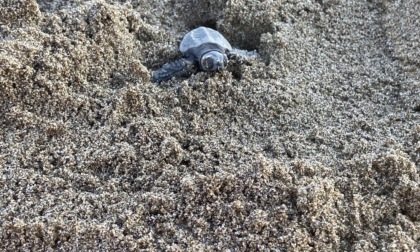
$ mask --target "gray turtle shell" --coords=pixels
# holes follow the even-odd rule
[[[228,51],[232,50],[230,43],[217,31],[210,28],[204,27],[199,27],[187,33],[184,37],[180,45],[180,51],[185,54],[188,50],[197,48],[205,44],[212,44],[217,45],[221,48]]]

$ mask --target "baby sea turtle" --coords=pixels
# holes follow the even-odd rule
[[[226,68],[229,60],[241,62],[254,58],[258,54],[254,51],[247,51],[234,48],[233,49],[229,42],[217,31],[206,27],[199,27],[187,33],[182,40],[179,48],[182,54],[182,58],[173,62],[167,63],[160,69],[153,72],[152,77],[153,81],[160,82],[169,80],[173,77],[188,76],[200,70],[208,72],[222,70]]]

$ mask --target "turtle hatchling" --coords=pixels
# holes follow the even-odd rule
[[[256,51],[247,51],[234,48],[233,49],[229,42],[217,31],[206,27],[199,27],[187,33],[184,37],[180,44],[180,49],[182,56],[179,60],[165,64],[162,68],[153,72],[152,77],[153,81],[160,83],[160,82],[169,80],[174,77],[189,76],[199,70],[209,72],[220,71],[226,68],[229,60],[241,62],[247,61],[257,56]]]

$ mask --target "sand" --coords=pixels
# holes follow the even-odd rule
[[[418,0],[396,1],[375,0],[369,1],[325,0],[304,1],[204,0],[158,1],[2,0],[0,8],[0,251],[88,251],[340,251],[420,251],[420,4]],[[175,79],[159,85],[150,81],[150,72],[179,57],[178,45],[184,34],[200,25],[218,29],[235,47],[258,51],[260,58],[248,64],[230,66],[228,71],[217,73],[199,73],[188,78]]]

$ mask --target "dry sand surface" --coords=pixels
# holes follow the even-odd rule
[[[269,251],[376,251],[417,251],[420,247],[420,0],[385,0],[356,1],[340,0],[277,1],[233,0],[140,0],[136,1],[26,0],[0,0],[0,250],[121,251]],[[245,65],[229,65],[230,70],[217,73],[199,73],[188,78],[176,79],[158,85],[150,81],[150,72],[179,57],[178,46],[185,32],[200,26],[211,27],[220,31],[236,47],[258,51],[260,59]]]

